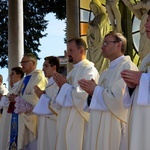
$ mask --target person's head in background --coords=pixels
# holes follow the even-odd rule
[[[21,63],[22,68],[25,74],[29,74],[36,69],[37,63],[37,57],[32,53],[26,53],[28,54],[24,54],[24,55],[20,63]]]
[[[147,14],[148,14],[147,23],[146,21],[145,27],[146,33],[148,38],[150,38],[150,9]]]
[[[50,78],[53,76],[53,73],[58,72],[59,68],[59,64],[60,66],[58,57],[52,56],[47,56],[49,57],[45,57],[44,60],[45,60],[43,64],[43,70],[45,77]]]
[[[125,51],[126,51],[127,41],[125,37],[120,33],[111,32],[107,34],[104,38],[104,40],[102,46],[102,51],[103,57],[104,57],[110,60],[111,61],[112,61],[123,55],[124,55]]]
[[[81,38],[74,38],[70,40],[66,43],[68,43],[67,46],[67,51],[68,61],[71,63],[76,64],[80,62],[81,61],[86,58],[86,45],[85,41]]]
[[[3,81],[3,77],[0,73],[0,87],[2,85]]]
[[[24,73],[22,68],[20,67],[13,67],[11,70],[11,72],[9,76],[10,78],[10,86],[12,87],[14,84],[15,83],[19,81],[24,77]]]

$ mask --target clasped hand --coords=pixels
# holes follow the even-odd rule
[[[15,98],[18,96],[14,94],[10,94],[8,97],[8,100],[11,102],[15,102]]]
[[[39,99],[43,93],[44,95],[44,91],[42,91],[36,84],[34,87],[34,91],[36,94]]]
[[[88,94],[92,96],[95,88],[97,85],[93,79],[90,80],[82,79],[78,81],[78,83],[82,89],[88,93]]]
[[[121,77],[123,78],[126,83],[128,87],[133,88],[135,88],[137,84],[138,86],[139,84],[142,73],[141,71],[126,70],[123,70],[121,73]]]
[[[67,83],[67,81],[66,77],[56,72],[56,73],[53,74],[53,78],[57,85],[61,88],[62,85],[66,83]]]

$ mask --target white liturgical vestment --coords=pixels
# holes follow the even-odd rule
[[[150,140],[149,142],[150,136],[150,54],[148,54],[143,60],[141,64],[140,70],[144,72],[141,77],[140,82],[140,83],[136,88],[134,91],[134,92],[131,97],[131,99],[125,99],[125,105],[129,107],[132,103],[132,106],[129,121],[129,150],[149,150],[150,148]]]
[[[55,108],[53,106],[53,102],[58,92],[59,88],[55,82],[54,81],[52,76],[48,81],[48,83],[45,89],[45,94],[42,94],[39,101],[33,110],[34,113],[38,114],[39,118],[38,133],[37,150],[55,150],[56,148],[56,128],[57,116],[57,112]]]
[[[22,149],[28,146],[37,139],[37,117],[31,110],[30,112],[20,113],[19,112],[18,127],[18,149]],[[39,99],[37,96],[34,91],[34,86],[36,85],[42,90],[44,90],[47,83],[47,81],[43,74],[41,70],[35,70],[29,74],[27,75],[31,75],[31,77],[29,81],[26,86],[23,94],[20,94],[21,99],[22,99],[29,104],[34,107],[37,103]],[[22,79],[21,82],[22,83],[24,79]],[[23,88],[24,87],[21,87],[21,91]]]
[[[99,73],[98,72],[94,66],[94,64],[86,59],[85,59],[80,62],[74,65],[74,67],[67,76],[68,83],[64,84],[61,88],[59,93],[56,98],[56,102],[60,107],[60,111],[58,115],[57,126],[58,133],[57,140],[56,150],[82,150],[84,149],[85,139],[84,134],[86,134],[86,131],[87,123],[89,119],[89,113],[83,111],[83,105],[88,95],[85,91],[82,90],[78,84],[78,80],[83,79],[83,78],[88,80],[93,79],[97,82],[99,77]]]
[[[90,110],[90,118],[88,128],[88,132],[87,137],[86,146],[85,150],[123,150],[127,149],[126,137],[125,136],[125,127],[127,120],[127,114],[128,110],[124,108],[123,103],[123,96],[125,91],[126,85],[124,81],[121,77],[121,72],[125,69],[137,70],[137,68],[135,64],[133,64],[129,56],[121,56],[115,60],[110,63],[110,67],[106,70],[100,74],[99,84],[98,85],[94,90],[94,92],[92,96],[91,103],[88,109],[89,112]]]

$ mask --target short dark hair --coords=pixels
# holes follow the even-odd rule
[[[17,72],[16,73],[18,76],[20,73],[22,79],[24,77],[24,73],[22,68],[20,67],[14,67],[10,70]]]
[[[105,37],[109,35],[111,35],[115,38],[116,42],[122,42],[121,52],[124,54],[126,51],[127,44],[127,40],[125,36],[124,37],[121,33],[117,33],[112,31],[110,32],[109,33],[105,35]]]
[[[48,56],[44,58],[44,60],[48,60],[48,61],[51,66],[51,67],[56,66],[56,70],[58,73],[60,62],[59,64],[59,60],[58,57],[52,56]]]
[[[69,42],[66,43],[69,43],[73,41],[75,41],[76,44],[78,48],[83,47],[86,52],[86,45],[85,41],[81,38],[80,37],[76,37],[74,38],[73,38],[67,41]]]

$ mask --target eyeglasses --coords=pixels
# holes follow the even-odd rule
[[[29,60],[28,61],[24,61],[20,62],[20,64],[24,64],[29,62],[34,60]]]
[[[106,46],[110,43],[112,42],[113,43],[117,43],[121,41],[106,41],[102,43],[102,46]]]

